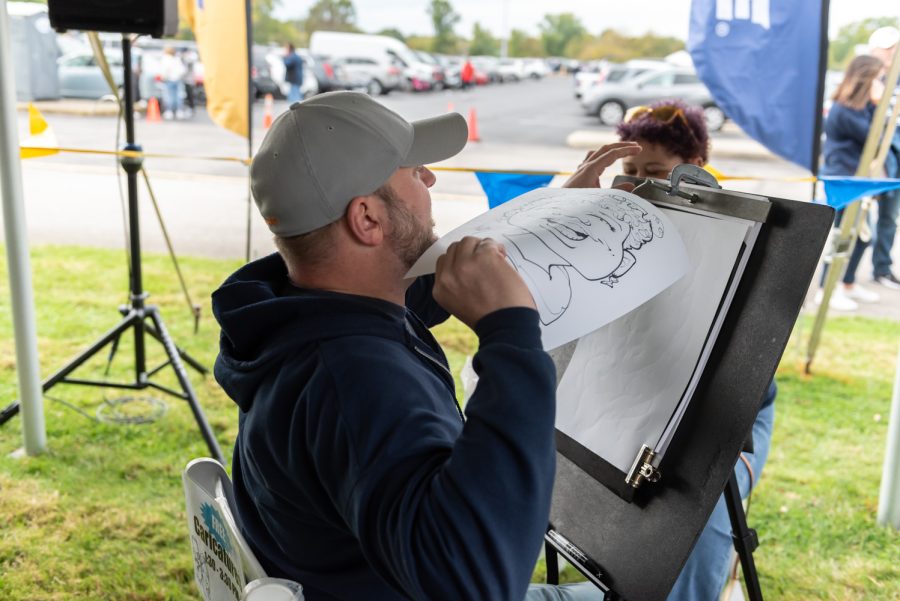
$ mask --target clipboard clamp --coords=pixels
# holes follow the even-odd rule
[[[670,196],[675,196],[685,199],[692,204],[700,200],[698,195],[680,189],[681,183],[690,184],[717,189],[722,189],[716,178],[709,172],[696,165],[686,163],[678,165],[672,170],[668,183],[648,178],[633,189],[634,194],[644,186],[660,189]]]
[[[661,473],[657,468],[652,465],[652,460],[656,457],[656,453],[648,445],[643,444],[633,464],[626,477],[626,483],[636,489],[640,487],[645,480],[652,483],[658,482],[661,477]]]

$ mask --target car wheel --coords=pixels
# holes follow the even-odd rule
[[[619,124],[623,120],[625,113],[625,108],[623,104],[618,101],[613,100],[609,100],[602,103],[598,109],[597,114],[601,123],[605,125],[614,126]]]
[[[717,131],[721,130],[726,119],[724,112],[718,107],[714,105],[711,105],[704,107],[704,114],[708,130],[713,131]]]
[[[383,85],[376,79],[372,79],[367,83],[366,88],[367,93],[371,96],[375,96],[382,95],[384,91]]]

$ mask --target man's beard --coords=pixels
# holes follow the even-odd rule
[[[391,230],[387,237],[389,242],[395,253],[408,270],[418,259],[438,238],[434,232],[435,224],[433,218],[428,225],[419,220],[402,202],[388,185],[385,185],[375,193],[385,201],[391,223]]]
[[[411,268],[421,255],[438,239],[434,231],[435,225],[433,219],[429,225],[424,223],[399,202],[389,202],[388,207],[388,212],[391,220],[392,228],[388,238],[395,253],[407,269]]]

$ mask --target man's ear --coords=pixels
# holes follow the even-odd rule
[[[387,212],[383,200],[374,195],[367,195],[354,197],[348,206],[344,216],[344,220],[351,236],[361,244],[367,246],[379,246],[385,238],[385,226],[387,222]]]

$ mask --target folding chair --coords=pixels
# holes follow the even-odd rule
[[[235,503],[232,484],[223,466],[215,460],[208,458],[198,458],[188,463],[183,473],[188,527],[194,560],[195,579],[205,601],[303,601],[302,588],[298,583],[287,580],[268,577],[244,538],[236,521]]]

